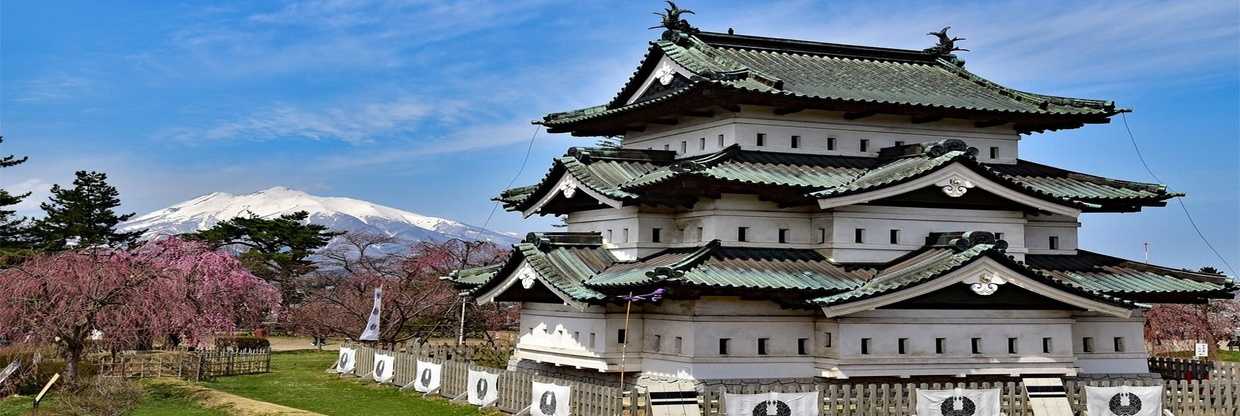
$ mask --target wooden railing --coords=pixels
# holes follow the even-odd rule
[[[1150,357],[1149,362],[1150,371],[1161,375],[1163,379],[1176,380],[1217,380],[1221,379],[1233,381],[1240,381],[1240,362],[1209,361],[1172,357]]]
[[[207,380],[216,377],[270,372],[271,352],[267,350],[208,350],[204,351],[176,351],[145,353],[127,353],[98,357],[99,371],[100,376],[131,378],[173,377],[196,381]]]

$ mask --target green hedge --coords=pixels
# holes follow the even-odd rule
[[[215,340],[215,347],[219,349],[254,350],[264,350],[270,348],[270,343],[266,338],[250,336],[230,336],[228,337],[217,337]]]

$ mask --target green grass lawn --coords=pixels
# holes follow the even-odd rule
[[[176,415],[197,416],[226,416],[231,414],[223,410],[204,408],[196,403],[182,387],[160,383],[144,383],[145,396],[141,404],[127,415],[137,416],[172,416]],[[0,416],[14,416],[30,414],[32,398],[28,396],[14,396],[0,401]],[[53,415],[60,414],[57,410],[57,396],[54,389],[40,406],[40,415]]]
[[[1240,362],[1240,351],[1228,351],[1221,348],[1218,352],[1218,359],[1221,361],[1236,362]],[[1195,355],[1193,351],[1179,351],[1162,354],[1159,355],[1166,356],[1186,358],[1191,358]]]
[[[441,399],[423,399],[418,393],[398,391],[394,386],[362,382],[354,378],[343,378],[324,372],[336,358],[335,352],[298,351],[274,353],[272,360],[272,373],[246,376],[221,377],[203,384],[210,388],[257,400],[330,415],[419,415],[434,416],[477,415],[478,411],[474,407],[449,403]]]

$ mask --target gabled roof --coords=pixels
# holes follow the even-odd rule
[[[871,47],[720,33],[694,31],[673,33],[653,42],[638,68],[614,99],[604,105],[547,115],[540,122],[552,132],[571,132],[576,135],[623,134],[626,126],[673,114],[678,110],[745,104],[766,105],[861,112],[868,111],[913,115],[930,113],[977,120],[1009,120],[1022,132],[1078,127],[1084,123],[1101,123],[1121,111],[1113,102],[1050,96],[1019,91],[986,80],[963,69],[963,61],[934,52]],[[688,81],[670,85],[678,88],[628,103],[665,57],[693,74]]]
[[[1193,303],[1212,298],[1230,298],[1237,287],[1229,278],[1146,265],[1086,251],[1073,255],[1029,255],[1025,264],[1005,255],[1006,243],[985,232],[966,233],[939,233],[931,236],[924,247],[884,264],[842,264],[833,262],[816,249],[729,247],[716,240],[697,247],[671,248],[635,261],[619,261],[603,248],[598,233],[534,233],[515,246],[512,256],[501,265],[459,271],[446,278],[476,298],[495,298],[522,264],[528,264],[539,280],[571,301],[592,304],[612,302],[621,294],[658,287],[668,288],[674,296],[697,291],[751,297],[767,296],[784,304],[834,306],[875,298],[924,284],[980,261],[991,261],[1037,283],[1070,295],[1128,308],[1137,307],[1136,302]]]
[[[1085,212],[1117,212],[1138,210],[1143,206],[1163,206],[1166,200],[1184,194],[1169,192],[1164,185],[1117,180],[1060,169],[1021,160],[1013,164],[984,164],[976,160],[976,151],[957,139],[928,144],[913,144],[884,149],[879,158],[750,151],[733,145],[715,153],[673,161],[668,151],[628,149],[624,159],[616,155],[614,150],[572,149],[564,156],[556,159],[555,165],[539,184],[506,191],[497,198],[510,210],[524,211],[553,195],[564,176],[570,175],[580,183],[607,197],[629,202],[638,201],[656,204],[670,204],[669,198],[697,198],[692,192],[702,190],[700,186],[678,186],[678,182],[708,183],[728,187],[732,192],[771,195],[777,192],[796,203],[810,203],[817,200],[860,194],[915,181],[953,165],[958,165],[978,176],[1027,197]],[[693,203],[688,199],[680,203]]]

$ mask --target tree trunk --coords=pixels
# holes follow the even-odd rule
[[[80,345],[67,344],[64,348],[62,355],[65,361],[65,366],[64,375],[66,379],[66,384],[73,386],[77,386],[79,379],[79,366],[84,348]]]

